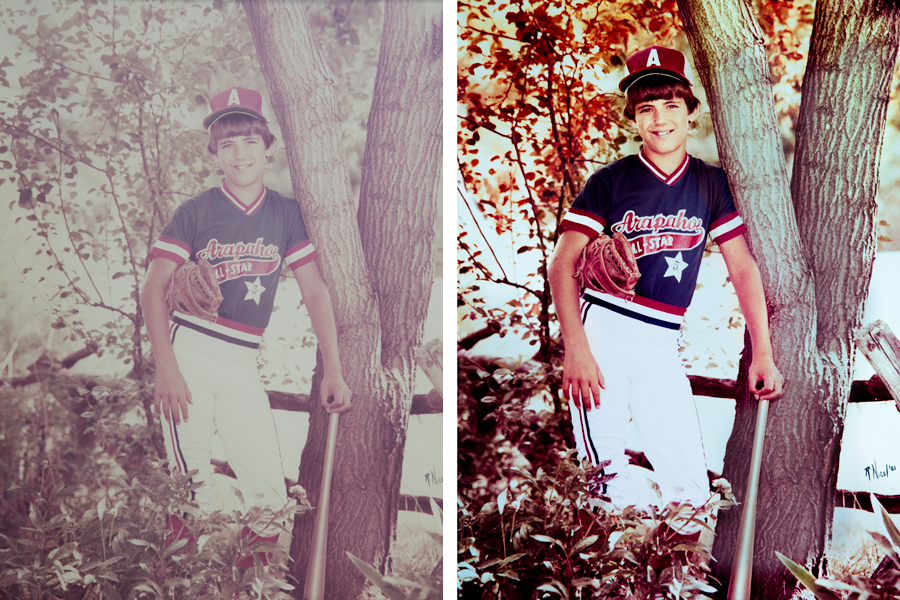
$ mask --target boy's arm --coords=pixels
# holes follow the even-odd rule
[[[548,267],[548,275],[552,295],[565,346],[563,378],[563,388],[565,399],[574,401],[576,407],[580,408],[582,399],[587,401],[585,408],[590,409],[590,397],[593,396],[594,406],[600,407],[600,388],[605,388],[605,383],[602,375],[590,349],[581,318],[579,307],[580,302],[578,285],[574,275],[576,263],[583,249],[591,239],[586,234],[573,230],[566,230],[560,234]],[[570,387],[574,388],[570,398]]]
[[[351,407],[352,393],[343,379],[337,340],[337,332],[332,303],[329,292],[314,260],[293,270],[294,276],[298,284],[314,330],[323,357],[324,373],[320,393],[320,402],[327,412],[344,412]],[[333,396],[333,402],[329,403],[328,398]]]
[[[765,298],[758,267],[742,234],[720,244],[720,248],[738,299],[740,307],[750,333],[752,348],[752,359],[748,376],[751,393],[759,400],[776,400],[781,397],[784,380],[774,363],[770,339]]]
[[[154,391],[154,404],[159,414],[176,424],[180,423],[181,419],[188,420],[188,405],[192,402],[191,395],[178,366],[169,334],[169,312],[164,299],[166,286],[177,266],[175,262],[163,257],[157,257],[151,261],[141,289],[141,309],[147,327],[156,367]]]

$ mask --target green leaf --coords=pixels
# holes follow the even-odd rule
[[[778,552],[775,553],[779,559],[804,586],[808,589],[820,600],[841,600],[840,597],[818,583],[815,577],[800,565]]]
[[[872,505],[874,510],[879,511],[893,547],[895,553],[900,553],[900,531],[891,518],[889,514],[876,498],[874,494],[870,494]]]
[[[366,577],[374,584],[391,600],[408,600],[403,591],[385,581],[378,571],[355,556],[351,552],[346,552],[347,556]]]
[[[131,544],[138,546],[151,548],[155,550],[157,546],[145,540],[137,538],[132,538],[127,540]]]
[[[434,498],[429,496],[429,501],[432,512],[432,514],[437,520],[441,525],[443,521],[443,513],[441,509],[437,503]]]
[[[166,558],[176,553],[183,548],[189,543],[190,539],[186,537],[176,541],[166,548],[163,556]]]
[[[880,533],[876,532],[868,532],[877,545],[883,549],[886,553],[891,554],[893,551],[893,547],[889,539]]]
[[[483,571],[491,568],[500,563],[501,559],[498,557],[494,557],[483,562],[476,564],[477,568]]]
[[[13,549],[14,552],[18,553],[18,545],[15,540],[7,536],[0,532],[0,540],[3,540],[9,547]]]
[[[502,491],[498,496],[497,501],[498,509],[501,515],[503,514],[506,505],[508,500],[508,488]]]
[[[498,566],[504,566],[513,562],[527,555],[527,553],[518,553],[509,556],[501,561],[499,562]]]
[[[541,534],[532,534],[530,537],[540,542],[548,543],[557,545],[565,553],[565,549],[562,544],[559,540],[550,536],[545,535]]]
[[[595,544],[599,539],[599,535],[595,534],[587,537],[581,540],[574,546],[569,555],[571,556]]]
[[[536,591],[542,591],[547,592],[554,593],[563,598],[569,599],[568,593],[564,586],[561,583],[554,581],[553,584],[545,584],[540,586],[536,588]]]

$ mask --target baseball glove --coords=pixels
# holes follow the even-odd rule
[[[623,234],[617,232],[612,237],[602,234],[586,245],[576,265],[575,276],[582,288],[587,288],[608,293],[621,298],[630,299],[634,296],[634,288],[641,275],[629,242]]]
[[[172,275],[166,288],[165,299],[170,311],[176,310],[197,317],[203,318],[214,323],[218,315],[217,311],[223,299],[213,268],[205,258],[196,263],[187,259]]]

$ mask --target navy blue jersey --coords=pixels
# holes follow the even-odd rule
[[[214,268],[224,299],[218,311],[219,317],[214,324],[179,312],[172,317],[174,321],[227,341],[247,346],[257,346],[271,315],[283,260],[293,270],[315,259],[316,253],[308,237],[298,203],[266,188],[254,202],[246,207],[223,186],[209,189],[188,200],[178,207],[151,251],[151,258],[165,257],[180,265],[186,260],[207,259]]]
[[[641,320],[677,329],[692,298],[707,236],[720,243],[742,234],[746,229],[735,208],[724,171],[688,155],[672,175],[666,175],[640,152],[606,165],[593,173],[560,224],[560,231],[570,229],[580,231],[592,238],[604,231],[608,236],[620,231],[630,241],[641,275],[636,287],[634,301],[624,300],[593,290],[585,290],[584,298]]]

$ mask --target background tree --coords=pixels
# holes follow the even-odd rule
[[[774,557],[775,550],[791,556],[824,575],[823,557],[830,540],[838,457],[855,352],[852,337],[861,324],[876,247],[876,203],[882,142],[900,32],[900,10],[894,2],[817,2],[797,124],[796,146],[790,183],[782,156],[766,55],[755,41],[761,32],[742,2],[711,2],[685,0],[678,2],[699,73],[711,102],[718,149],[738,206],[748,225],[748,238],[761,269],[768,302],[775,359],[785,378],[785,397],[772,406],[760,482],[753,583],[754,598],[789,598],[797,584]],[[743,498],[756,413],[755,403],[742,385],[752,352],[748,343],[742,357],[735,426],[726,451],[724,476],[734,484],[737,497]],[[740,517],[738,511],[724,512],[717,527],[715,572],[720,580],[728,581]]]
[[[575,0],[559,5],[548,3],[523,3],[514,9],[501,2],[462,2],[459,41],[464,50],[457,72],[457,90],[461,109],[458,133],[460,198],[474,219],[475,211],[488,220],[497,235],[514,236],[515,253],[508,262],[499,258],[484,235],[460,229],[457,246],[462,250],[460,274],[474,273],[476,281],[504,285],[516,294],[503,308],[486,301],[479,283],[468,284],[460,292],[460,303],[466,307],[464,318],[502,321],[512,332],[536,346],[538,360],[547,361],[559,350],[551,326],[551,300],[545,265],[555,243],[557,224],[579,191],[588,172],[616,158],[633,130],[621,116],[619,97],[604,91],[603,78],[622,64],[629,39],[654,39],[669,44],[677,32],[674,23],[675,1],[600,3]],[[528,222],[524,233],[519,225]]]
[[[350,192],[331,75],[309,27],[302,4],[262,2],[244,4],[274,108],[284,134],[295,194],[301,206],[312,238],[322,257],[320,264],[335,305],[344,376],[354,393],[353,409],[342,416],[332,491],[326,595],[330,598],[358,598],[365,579],[344,554],[347,550],[384,572],[390,571],[390,553],[396,542],[396,524],[403,450],[416,372],[415,352],[421,344],[433,273],[432,245],[440,178],[441,68],[441,5],[437,2],[415,3],[387,0],[381,47],[363,165],[361,194],[356,207]],[[319,486],[327,420],[323,409],[312,411],[309,440],[304,452],[299,482],[316,497]],[[313,518],[300,518],[294,528],[294,573],[302,585]],[[313,396],[317,395],[318,379],[314,379]]]
[[[56,316],[53,328],[64,330],[66,340],[95,348],[99,357],[108,352],[130,367],[133,380],[143,380],[148,370],[148,348],[138,305],[138,289],[146,267],[147,247],[155,240],[177,203],[191,195],[199,183],[214,177],[202,143],[203,133],[184,122],[204,109],[206,88],[229,70],[240,71],[253,44],[239,39],[228,49],[213,42],[229,36],[236,26],[235,14],[193,4],[167,10],[147,3],[121,6],[116,13],[101,5],[59,1],[53,10],[6,7],[4,12],[11,36],[18,41],[15,52],[0,63],[0,80],[11,92],[0,101],[5,177],[0,178],[4,190],[18,198],[9,204],[17,223],[26,220],[43,243],[37,260],[28,260],[21,270]],[[155,431],[150,395],[141,395],[141,408],[150,430]],[[178,20],[184,28],[166,30],[165,22]],[[11,86],[7,78],[7,70],[19,75]],[[105,322],[96,323],[96,315],[105,313]],[[172,62],[162,56],[180,57]],[[183,81],[196,82],[185,88]],[[203,56],[200,47],[210,48]]]

